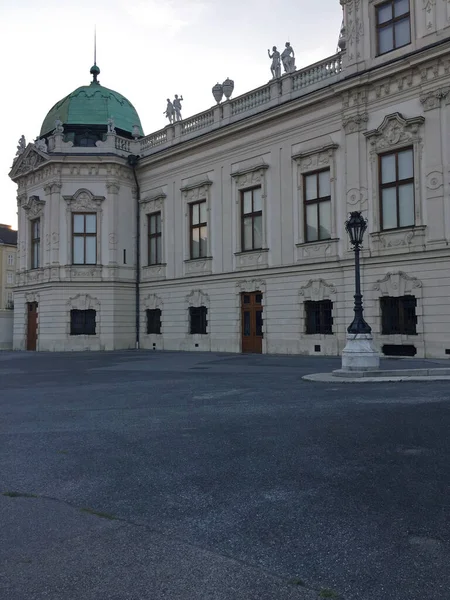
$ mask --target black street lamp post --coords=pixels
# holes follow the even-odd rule
[[[354,311],[355,315],[353,321],[347,329],[348,333],[353,334],[371,334],[371,327],[365,321],[363,317],[363,308],[360,279],[360,251],[364,234],[367,228],[367,221],[358,210],[350,213],[350,217],[345,224],[345,228],[348,234],[355,253],[355,282]]]

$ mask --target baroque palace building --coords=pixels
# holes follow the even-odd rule
[[[369,221],[362,254],[362,282],[366,321],[372,326],[375,342],[383,353],[443,358],[450,353],[450,0],[340,0],[345,14],[338,53],[318,63],[274,78],[260,87],[144,137],[138,115],[126,98],[100,85],[96,64],[91,70],[93,82],[77,89],[50,109],[35,143],[21,143],[10,174],[18,187],[19,232],[14,310],[14,349],[47,350],[107,350],[133,348],[339,355],[346,343],[346,329],[353,317],[354,262],[344,225],[350,211],[361,210]]]

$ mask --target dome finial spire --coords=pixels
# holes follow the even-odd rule
[[[94,28],[94,65],[91,67],[90,72],[93,76],[93,80],[91,84],[99,84],[97,78],[100,73],[100,70],[96,63],[96,25]]]

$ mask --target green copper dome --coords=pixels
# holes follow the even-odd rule
[[[80,87],[54,105],[45,118],[41,128],[40,137],[47,135],[55,129],[55,120],[60,119],[64,126],[65,131],[70,130],[71,126],[104,126],[106,131],[108,119],[112,118],[118,134],[125,132],[132,135],[133,126],[138,126],[141,135],[143,135],[142,128],[139,117],[133,105],[123,95],[100,85],[96,78],[100,70],[95,64],[91,69],[94,79],[90,85]]]

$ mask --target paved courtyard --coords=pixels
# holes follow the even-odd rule
[[[0,353],[0,598],[6,600],[277,600],[335,598],[350,600],[443,600],[450,597],[450,382],[349,384],[306,382],[301,375],[339,368],[339,360],[330,358],[134,352],[54,354]],[[449,366],[449,361],[391,361],[384,361],[384,368]]]

